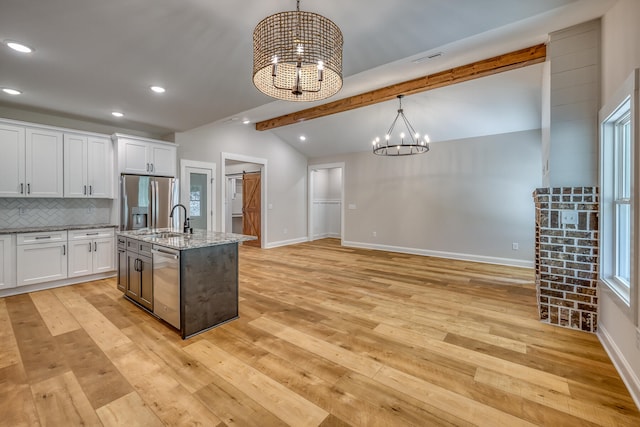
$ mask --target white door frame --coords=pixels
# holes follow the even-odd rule
[[[344,238],[345,214],[345,207],[344,203],[345,199],[344,191],[345,179],[345,162],[338,162],[336,163],[318,164],[308,165],[308,222],[308,241],[313,241],[313,183],[313,171],[320,169],[329,169],[340,168],[342,176],[341,185],[341,228],[340,235],[341,245]]]
[[[211,231],[215,229],[216,219],[216,187],[215,183],[216,171],[216,164],[214,163],[197,161],[184,159],[180,159],[180,169],[181,173],[180,184],[180,201],[186,208],[189,204],[189,191],[188,184],[189,180],[187,174],[187,168],[191,168],[211,170],[212,181],[209,186],[210,187],[209,202],[208,208],[210,212],[207,216],[207,230]]]
[[[261,165],[261,223],[260,227],[261,233],[261,248],[265,248],[267,244],[267,206],[267,159],[259,158],[240,154],[221,152],[221,165],[220,172],[222,179],[220,179],[221,200],[226,200],[226,161],[229,160],[249,163],[253,163]],[[221,207],[220,223],[221,231],[227,232],[225,223],[226,209]]]

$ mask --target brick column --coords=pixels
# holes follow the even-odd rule
[[[542,322],[595,333],[597,328],[598,299],[597,292],[597,277],[599,257],[598,240],[598,187],[562,187],[560,188],[540,188],[535,190],[533,194],[536,210],[536,234],[535,271],[539,313]],[[577,224],[563,224],[562,217],[563,210],[577,212]]]

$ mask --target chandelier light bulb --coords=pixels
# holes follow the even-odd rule
[[[405,138],[405,133],[403,132],[400,133],[400,138],[403,139]]]
[[[385,140],[388,141],[390,140],[390,135],[388,134],[385,135]]]

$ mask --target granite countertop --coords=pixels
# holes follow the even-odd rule
[[[226,233],[201,230],[194,230],[192,234],[187,234],[168,228],[163,229],[149,230],[116,231],[118,235],[131,238],[177,250],[185,250],[240,242],[243,241],[256,240],[257,238],[253,236],[231,233]]]
[[[41,232],[45,232],[67,230],[78,230],[100,228],[115,228],[118,226],[111,224],[85,224],[81,225],[68,225],[46,226],[39,226],[14,228],[10,228],[0,229],[0,234],[13,234],[20,233]]]

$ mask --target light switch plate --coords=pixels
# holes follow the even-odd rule
[[[578,223],[578,211],[572,210],[562,210],[561,213],[561,224],[566,225],[577,225]]]

